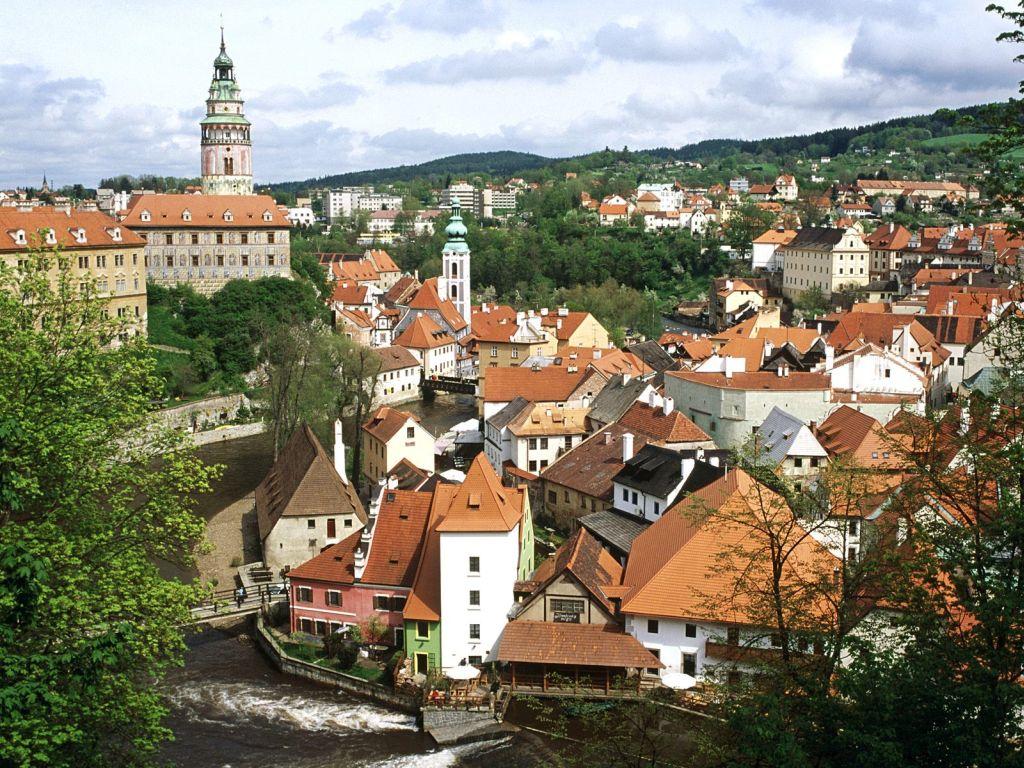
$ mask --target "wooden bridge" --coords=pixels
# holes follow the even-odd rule
[[[422,389],[434,392],[458,393],[476,395],[478,378],[443,376],[431,376],[433,377],[423,378],[420,385]]]

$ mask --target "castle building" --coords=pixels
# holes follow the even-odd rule
[[[201,122],[201,153],[202,193],[208,195],[252,195],[253,188],[250,123],[243,114],[243,102],[233,70],[233,61],[226,53],[222,26],[220,51],[214,62],[214,74],[206,103],[207,115]]]
[[[442,252],[442,274],[438,281],[438,292],[441,298],[450,300],[467,325],[471,324],[470,261],[471,252],[465,239],[467,230],[461,216],[461,203],[457,197],[453,197],[450,202],[451,208],[451,219],[445,230],[448,239]]]

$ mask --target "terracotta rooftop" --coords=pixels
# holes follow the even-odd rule
[[[473,461],[462,484],[454,487],[455,491],[445,511],[444,519],[438,524],[438,532],[473,532],[510,531],[519,523],[525,508],[525,490],[502,487],[498,477],[484,455],[480,452]]]
[[[784,245],[789,243],[797,234],[797,230],[781,229],[768,229],[752,241],[755,244],[769,244]]]
[[[537,404],[530,408],[523,409],[508,425],[510,431],[518,437],[578,435],[586,433],[586,418],[589,409],[556,408],[550,405]]]
[[[425,541],[432,495],[424,492],[382,489],[381,504],[373,530],[370,548],[361,582],[392,586],[411,587]]]
[[[536,370],[523,367],[501,367],[490,369],[482,381],[484,402],[509,402],[520,395],[532,402],[565,402],[588,374],[583,370],[571,372],[565,367],[550,366]]]
[[[545,481],[555,483],[598,499],[611,500],[613,493],[613,479],[624,467],[621,435],[631,431],[618,423],[613,423],[596,433],[562,456],[542,472],[542,477]],[[650,441],[647,435],[636,433],[633,442],[634,454]]]
[[[282,448],[276,461],[255,490],[255,506],[261,538],[265,538],[282,516],[312,517],[316,516],[353,514],[362,521],[366,522],[366,515],[352,484],[344,482],[335,470],[333,458],[328,455],[308,425],[303,423],[291,436]]]
[[[530,621],[511,621],[505,627],[498,650],[498,659],[503,662],[575,665],[618,668],[664,668],[663,664],[631,635],[625,633],[619,625],[553,623]]]
[[[555,311],[541,316],[541,324],[543,327],[553,329],[558,340],[567,341],[591,313],[582,311],[569,311],[564,314],[559,314],[557,308]],[[558,321],[561,321],[561,327],[558,327]]]
[[[381,249],[372,249],[366,252],[370,258],[374,263],[379,272],[385,273],[388,272],[399,272],[400,270],[398,266],[386,251]]]
[[[410,367],[417,367],[420,363],[416,358],[407,348],[399,346],[388,346],[386,347],[378,347],[373,350],[381,360],[381,367],[380,371],[383,373]]]
[[[363,430],[381,442],[387,442],[411,420],[419,424],[419,418],[407,412],[381,405],[362,426]]]
[[[693,384],[699,384],[722,389],[808,391],[827,390],[831,387],[827,374],[792,371],[788,376],[779,377],[775,371],[763,371],[735,373],[729,378],[722,373],[700,373],[692,371],[669,371],[664,375],[675,377]]]
[[[644,434],[653,441],[668,443],[695,443],[710,442],[711,438],[682,412],[674,409],[666,416],[662,406],[652,406],[648,403],[636,402],[619,419],[618,424],[635,434]]]
[[[429,315],[424,314],[416,317],[393,342],[396,345],[412,349],[432,349],[446,345],[455,344],[455,340],[440,327]]]
[[[934,285],[929,289],[926,314],[949,314],[985,317],[991,312],[993,299],[999,306],[1011,298],[1011,292],[1005,288]],[[953,312],[948,312],[949,302],[953,302]]]
[[[291,225],[277,206],[273,198],[267,195],[214,195],[157,194],[134,196],[129,203],[129,209],[122,223],[126,226],[145,230],[157,228],[195,229],[288,229]],[[143,220],[143,212],[148,212],[150,221]]]
[[[438,293],[437,286],[437,278],[431,278],[426,280],[410,301],[408,305],[411,310],[436,310],[453,331],[457,333],[469,326],[450,300],[441,298]]]
[[[332,290],[331,301],[343,303],[349,305],[368,304],[370,300],[368,295],[370,288],[366,285],[362,285],[346,279],[335,282]]]
[[[24,252],[30,247],[41,246],[46,247],[45,237],[39,238],[38,230],[53,230],[56,243],[63,249],[118,247],[132,248],[145,246],[145,240],[131,230],[102,213],[73,210],[69,213],[48,207],[39,207],[29,211],[20,211],[16,208],[0,207],[0,252]],[[24,232],[26,245],[18,244],[14,236],[19,230]],[[78,242],[72,230],[84,229],[84,242]]]
[[[416,278],[410,275],[406,275],[399,278],[397,282],[388,289],[383,298],[387,302],[391,304],[403,304],[407,303],[415,292],[419,289],[420,285]]]
[[[859,466],[883,469],[890,469],[902,466],[904,462],[899,452],[906,441],[902,435],[890,435],[876,419],[847,405],[841,405],[813,429],[814,435],[830,455],[847,457],[855,460]]]
[[[354,554],[360,543],[361,531],[357,531],[344,540],[326,548],[314,557],[289,571],[289,578],[328,582],[341,585],[350,585],[355,583],[354,570]]]

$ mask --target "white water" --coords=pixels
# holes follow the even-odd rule
[[[460,758],[470,755],[478,756],[487,752],[505,748],[511,741],[511,737],[507,737],[499,741],[461,745],[442,749],[432,753],[401,756],[397,756],[383,760],[372,761],[361,765],[361,768],[451,768],[458,765]]]
[[[417,731],[415,719],[411,716],[366,704],[343,701],[335,702],[274,692],[266,688],[244,683],[226,683],[220,682],[202,683],[190,682],[172,688],[167,695],[174,706],[187,711],[193,719],[220,722],[229,725],[236,722],[259,719],[275,724],[283,724],[302,731],[353,731],[360,732]]]

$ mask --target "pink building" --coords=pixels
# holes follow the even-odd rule
[[[391,631],[385,642],[403,647],[402,612],[414,579],[424,542],[432,495],[428,492],[382,489],[371,503],[368,522],[363,530],[324,550],[320,554],[289,572],[290,590],[291,630],[323,635],[349,625],[357,624],[376,614]]]

